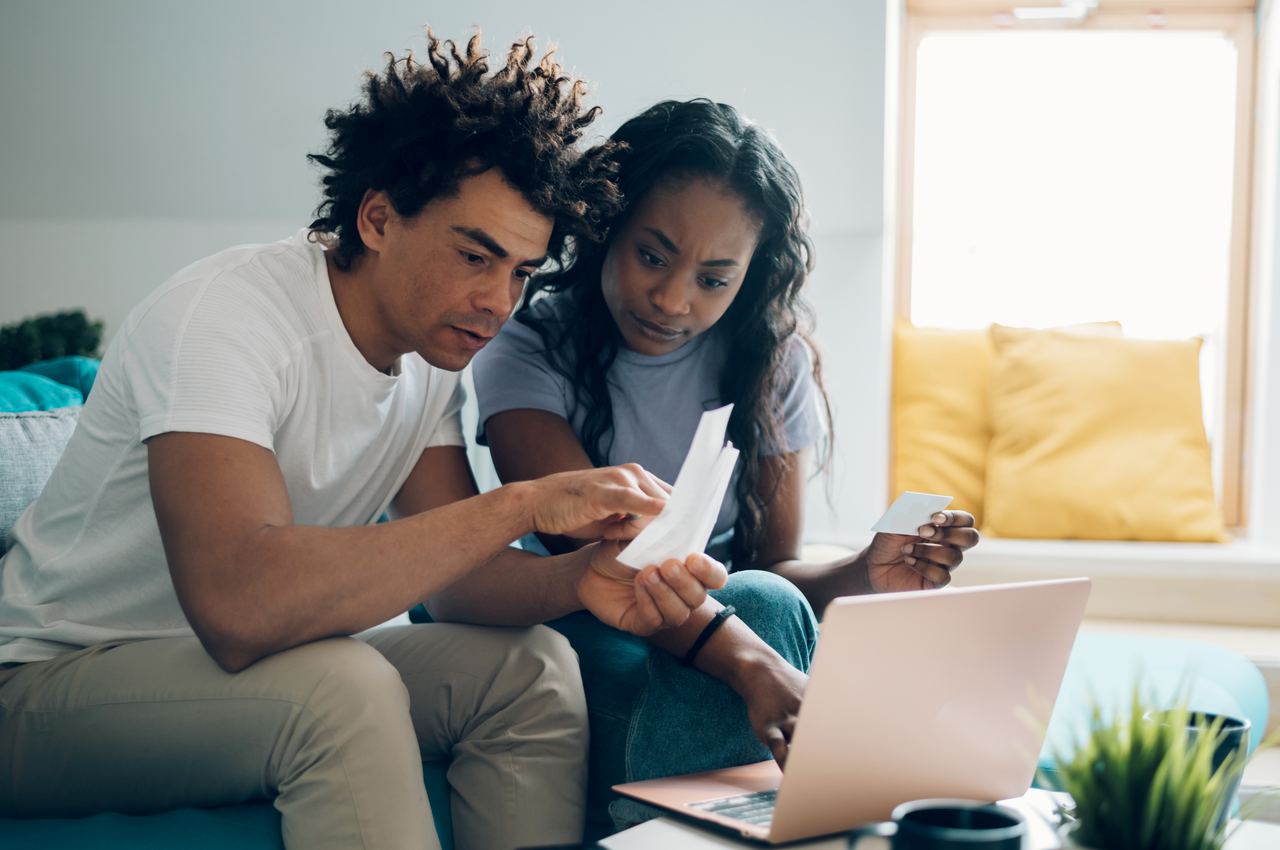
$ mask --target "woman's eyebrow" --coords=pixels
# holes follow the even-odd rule
[[[665,249],[675,254],[680,254],[680,248],[660,229],[652,227],[643,228],[660,242]],[[739,264],[737,260],[730,258],[703,261],[699,265],[713,267],[723,267],[738,266]]]

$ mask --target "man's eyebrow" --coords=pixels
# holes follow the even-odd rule
[[[505,259],[509,256],[508,251],[504,248],[491,236],[480,228],[453,226],[451,230],[470,239],[483,247],[498,258]]]
[[[453,226],[452,230],[470,239],[480,245],[500,259],[507,259],[510,253],[482,229]],[[517,265],[539,268],[547,262],[548,256],[544,255],[541,257],[522,261]]]
[[[644,229],[653,236],[669,251],[679,255],[680,251],[678,247],[664,232],[657,228],[648,227]],[[730,258],[704,261],[699,264],[706,267],[735,267],[739,265],[737,261]]]

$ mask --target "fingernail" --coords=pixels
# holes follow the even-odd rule
[[[917,559],[913,557],[909,556],[904,559],[908,565],[914,565],[917,561]]]
[[[652,584],[659,584],[661,581],[661,577],[656,570],[649,574],[648,581]]]
[[[902,552],[909,555],[913,552],[913,548],[911,544],[907,544],[902,547]]]
[[[940,524],[944,524],[947,522],[947,518],[946,514],[941,512],[933,515],[932,520],[935,523]]]
[[[926,538],[934,537],[935,529],[933,526],[926,526],[920,529],[920,536]]]

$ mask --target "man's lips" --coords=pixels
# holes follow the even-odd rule
[[[484,347],[496,334],[474,330],[464,327],[451,324],[451,328],[466,346],[477,350]]]

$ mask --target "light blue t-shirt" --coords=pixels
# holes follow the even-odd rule
[[[613,409],[613,427],[608,464],[635,462],[667,482],[673,482],[689,448],[702,412],[721,406],[718,384],[727,359],[727,342],[716,326],[674,351],[651,357],[621,347],[607,375]],[[477,441],[486,445],[485,424],[491,416],[513,409],[534,409],[554,413],[567,420],[581,441],[586,410],[576,403],[575,393],[567,378],[558,371],[537,329],[512,318],[473,361],[473,375],[479,411]],[[773,453],[795,452],[815,444],[824,434],[810,361],[803,340],[794,336],[789,343],[779,395],[784,446],[773,447]],[[717,519],[714,536],[732,530],[737,514],[736,473]],[[565,295],[553,295],[540,300],[531,308],[539,319],[557,321],[570,306]]]

